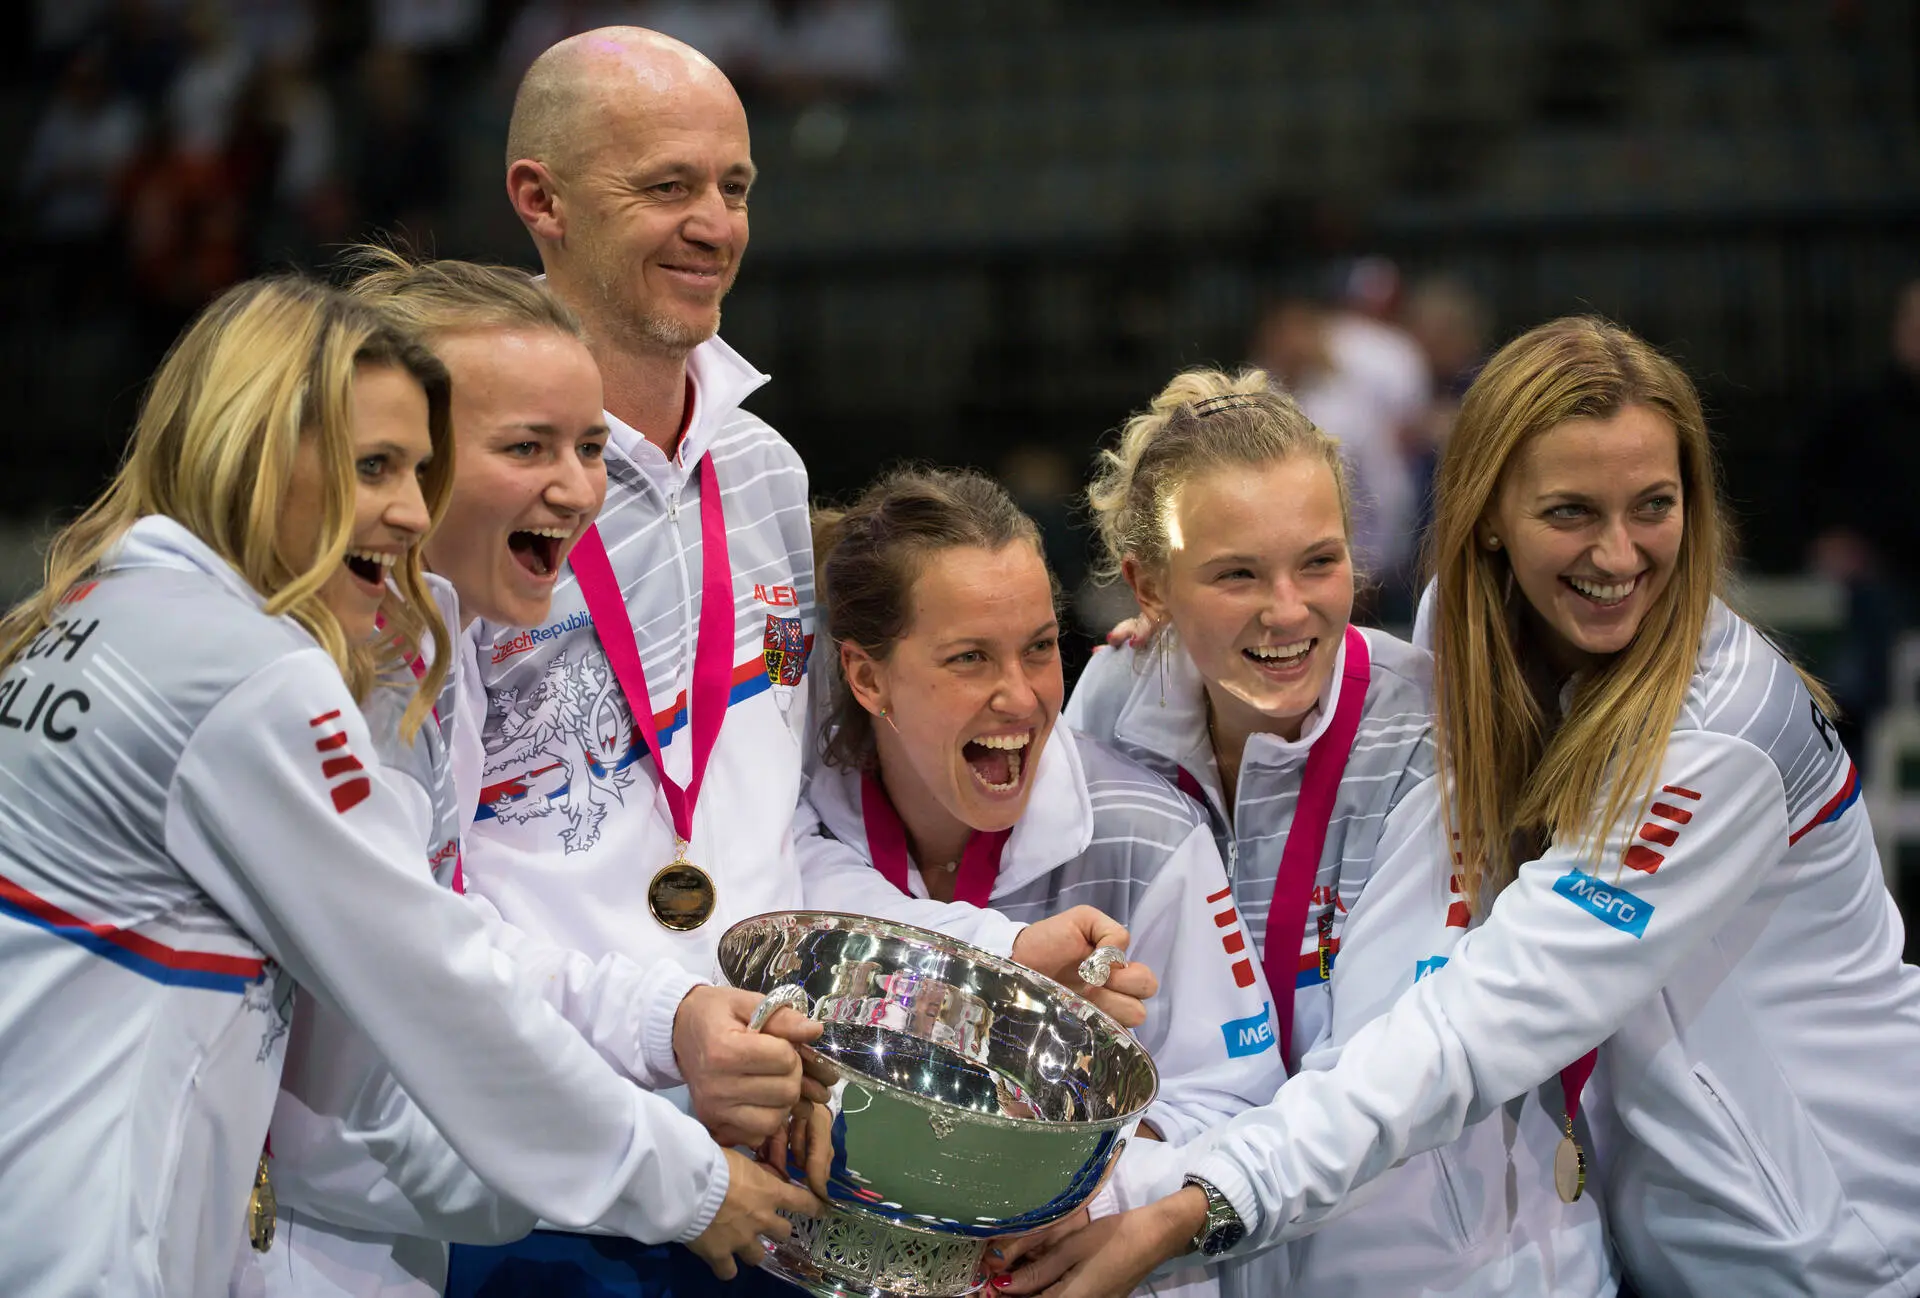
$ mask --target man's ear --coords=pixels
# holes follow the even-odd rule
[[[883,666],[858,645],[843,641],[838,645],[843,675],[856,702],[868,713],[877,716],[883,714],[888,706],[888,699]]]
[[[506,186],[510,202],[516,214],[537,242],[558,244],[563,241],[565,232],[564,202],[553,174],[545,164],[531,159],[520,159],[509,164],[506,175]]]
[[[1129,554],[1121,561],[1121,576],[1132,592],[1144,615],[1157,627],[1168,621],[1164,587],[1164,577],[1139,561],[1136,556]]]

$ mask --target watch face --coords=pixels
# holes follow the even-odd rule
[[[1209,1234],[1203,1246],[1202,1252],[1207,1256],[1217,1256],[1230,1250],[1236,1246],[1246,1237],[1247,1229],[1243,1223],[1235,1221],[1220,1226]]]

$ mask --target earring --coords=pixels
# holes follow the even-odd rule
[[[1499,536],[1489,533],[1484,542],[1486,548],[1492,551],[1498,551],[1501,547],[1501,542]]]
[[[1159,679],[1159,706],[1164,708],[1166,704],[1166,693],[1168,646],[1168,629],[1164,627],[1154,628],[1156,666]]]
[[[890,727],[894,729],[897,735],[899,733],[897,725],[893,720],[888,709],[882,708],[877,715],[886,720]]]

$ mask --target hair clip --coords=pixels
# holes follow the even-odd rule
[[[1225,410],[1249,407],[1256,403],[1253,394],[1239,393],[1228,393],[1205,398],[1192,404],[1191,409],[1195,417],[1202,419]]]

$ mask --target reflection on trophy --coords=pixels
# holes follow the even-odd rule
[[[762,993],[797,987],[808,996],[811,1016],[829,1025],[815,1048],[837,1064],[843,1079],[835,1092],[829,1214],[796,1221],[792,1240],[769,1248],[768,1269],[826,1298],[948,1298],[977,1290],[988,1240],[1040,1230],[1090,1199],[1120,1150],[1120,1132],[1153,1100],[1158,1080],[1149,1056],[1123,1027],[1052,980],[938,933],[872,918],[809,912],[766,914],[735,925],[719,942],[720,969],[731,984]]]

